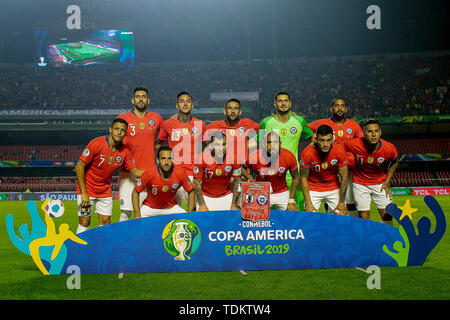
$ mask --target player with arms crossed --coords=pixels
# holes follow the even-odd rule
[[[270,131],[265,136],[262,146],[257,150],[250,154],[249,158],[246,165],[255,171],[255,182],[271,182],[270,205],[274,205],[277,210],[300,210],[296,204],[295,198],[300,181],[297,160],[295,156],[288,149],[280,148],[280,138],[275,131]],[[286,176],[288,172],[292,175],[292,181],[291,188],[289,191],[286,180]]]
[[[347,140],[344,144],[347,150],[353,153],[355,157],[355,167],[353,173],[353,188],[356,204],[360,217],[366,219],[370,219],[370,208],[371,200],[373,200],[381,216],[383,223],[392,225],[392,217],[386,213],[385,208],[391,201],[391,192],[390,181],[393,176],[398,165],[398,153],[396,147],[391,143],[381,138],[382,131],[377,120],[367,120],[363,129],[363,137]]]
[[[333,129],[327,125],[322,125],[317,128],[314,144],[306,146],[301,155],[300,165],[301,187],[304,194],[305,206],[305,211],[317,211],[323,201],[327,202],[332,212],[343,215],[347,215],[347,209],[345,203],[345,199],[348,173],[346,156],[344,147],[334,143]],[[339,183],[338,175],[340,179]]]
[[[136,87],[133,92],[133,97],[131,100],[134,107],[132,111],[119,115],[118,118],[121,118],[128,122],[128,127],[127,134],[122,143],[129,149],[139,168],[147,169],[155,167],[155,153],[154,148],[156,135],[163,121],[162,117],[158,114],[147,110],[147,107],[150,102],[147,88],[143,87]],[[133,209],[131,194],[137,182],[136,178],[123,166],[120,172],[119,180],[120,216],[119,221],[127,221],[131,216]],[[141,197],[141,204],[145,197],[148,190],[144,190],[140,193]]]
[[[276,110],[276,114],[263,119],[260,125],[260,131],[265,130],[265,132],[276,131],[280,138],[282,146],[293,154],[298,164],[299,148],[298,149],[300,138],[307,139],[312,138],[313,133],[302,116],[296,114],[292,114],[291,109],[292,105],[290,95],[285,92],[278,92],[275,97],[274,105]],[[295,202],[299,208],[303,208],[303,194],[300,189],[299,189],[295,195]],[[293,178],[291,174],[287,172],[286,179],[288,188],[291,190]]]
[[[361,127],[358,123],[350,119],[346,118],[346,116],[348,109],[345,99],[339,97],[333,100],[330,109],[331,117],[318,120],[307,125],[315,132],[320,125],[328,125],[333,129],[334,139],[335,137],[334,143],[343,146],[344,142],[349,139],[363,136]],[[358,212],[356,208],[353,192],[351,171],[354,166],[354,157],[351,152],[347,152],[346,154],[348,170],[348,183],[346,196],[345,200],[349,214],[356,217],[358,216]]]
[[[241,175],[241,165],[237,163],[233,154],[227,153],[227,139],[226,134],[220,131],[217,131],[211,135],[211,141],[206,148],[202,155],[202,163],[195,165],[193,170],[194,176],[194,187],[197,201],[199,206],[198,211],[235,210],[240,210],[236,204],[238,195],[237,190],[237,183],[232,183],[231,178],[239,179]]]
[[[150,169],[143,173],[141,177],[133,191],[132,196],[133,207],[136,218],[168,214],[181,213],[186,212],[183,208],[178,205],[175,198],[177,192],[180,187],[184,188],[188,194],[188,205],[189,211],[194,211],[195,205],[195,198],[193,190],[193,185],[184,170],[180,167],[173,167],[173,154],[171,148],[167,146],[162,146],[157,153],[157,160],[158,166]],[[147,195],[141,206],[140,203],[139,195],[144,189],[148,190]]]
[[[136,177],[140,177],[145,170],[137,168],[130,152],[122,143],[127,131],[127,122],[122,119],[115,119],[112,124],[109,130],[109,135],[96,138],[89,142],[82,154],[75,168],[77,179],[77,199],[79,222],[77,233],[83,232],[89,229],[91,217],[91,211],[95,210],[99,217],[99,226],[110,224],[111,220],[113,205],[111,185],[112,174],[121,166],[125,166],[128,171]],[[91,205],[94,209],[90,210]]]
[[[182,91],[177,96],[177,100],[176,107],[178,111],[178,117],[173,117],[163,122],[160,129],[155,148],[158,149],[166,139],[170,147],[173,151],[173,156],[174,166],[179,166],[184,169],[191,181],[193,181],[193,173],[194,163],[201,163],[202,136],[206,129],[206,125],[203,121],[193,117],[191,113],[194,106],[194,102],[190,93]],[[183,200],[187,201],[187,194],[185,188],[180,188],[177,195],[177,199],[180,204]]]

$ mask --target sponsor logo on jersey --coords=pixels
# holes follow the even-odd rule
[[[368,156],[367,161],[370,165],[371,164],[373,163],[374,159],[375,158],[369,157]]]

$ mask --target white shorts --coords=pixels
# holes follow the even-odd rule
[[[122,211],[133,211],[132,198],[131,196],[134,188],[138,180],[135,176],[128,172],[120,171],[119,180],[119,187],[120,209]],[[141,206],[147,195],[147,190],[146,188],[139,194],[140,204]]]
[[[183,208],[178,205],[172,206],[174,207],[166,208],[162,209],[152,208],[146,205],[142,205],[140,209],[142,218],[154,216],[172,214],[180,213],[184,213],[186,212]]]
[[[113,202],[112,197],[100,198],[90,197],[91,213],[95,213],[107,216],[112,216],[113,204]],[[86,215],[81,212],[81,195],[77,195],[77,200],[78,216],[81,216],[86,217],[90,215]]]
[[[270,196],[270,204],[271,208],[273,206],[277,207],[274,209],[279,210],[286,210],[288,204],[290,191],[285,191],[283,192],[275,193],[271,193]]]
[[[312,204],[317,211],[320,207],[323,200],[324,201],[328,204],[328,211],[331,212],[334,210],[339,202],[339,189],[334,189],[336,190],[326,191],[311,191],[310,189],[310,196],[312,203]]]
[[[353,182],[353,188],[356,206],[358,211],[370,211],[371,199],[374,202],[377,209],[385,209],[387,205],[393,201],[388,194],[387,196],[384,190],[380,192],[380,187],[381,189],[382,184],[372,185],[367,186],[358,184]]]
[[[185,200],[187,206],[188,204],[188,194],[182,185],[177,191],[175,197],[176,200],[179,205],[181,205],[183,200]],[[193,181],[193,176],[188,176],[188,177],[192,183]]]
[[[205,195],[203,195],[204,200],[207,207],[208,207],[209,211],[213,211],[230,210],[231,205],[233,197],[233,193],[228,194],[222,197],[218,197],[214,198],[215,197],[209,197]]]

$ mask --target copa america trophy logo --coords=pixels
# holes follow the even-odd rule
[[[173,255],[175,260],[180,261],[189,260],[191,255],[198,249],[201,241],[201,234],[197,225],[191,221],[186,219],[180,219],[178,220],[173,220],[166,225],[163,232],[162,237],[164,241],[164,247],[169,254]]]

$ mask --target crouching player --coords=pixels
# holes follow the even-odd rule
[[[183,187],[188,194],[188,209],[191,213],[195,208],[195,199],[193,191],[193,185],[183,168],[173,165],[173,153],[171,148],[167,146],[162,146],[157,153],[157,167],[147,170],[138,181],[132,193],[132,203],[136,218],[178,213],[182,213],[186,212],[181,206],[177,204],[176,198],[176,194],[179,188]],[[140,208],[139,193],[146,189],[147,187],[147,195]]]
[[[194,175],[194,185],[196,197],[198,204],[198,211],[236,210],[240,210],[236,205],[237,195],[237,189],[238,183],[231,183],[231,178],[238,180],[241,175],[241,165],[237,163],[236,158],[233,153],[227,153],[227,143],[226,134],[220,131],[216,131],[212,135],[209,143],[202,155],[202,160],[201,164],[195,164],[193,171]]]
[[[140,177],[145,170],[137,168],[128,149],[121,143],[126,134],[128,125],[125,120],[118,118],[113,121],[109,131],[109,135],[96,138],[89,142],[82,154],[75,168],[77,180],[77,199],[79,222],[77,233],[83,232],[89,229],[92,209],[99,215],[99,226],[110,224],[111,220],[113,205],[111,186],[112,175],[117,169],[123,165],[127,171],[136,177]]]
[[[348,177],[347,163],[345,149],[341,146],[334,143],[333,129],[327,125],[320,125],[316,131],[315,141],[313,145],[308,145],[303,151],[301,155],[300,165],[301,187],[304,195],[305,207],[305,211],[318,211],[323,200],[327,203],[332,212],[343,215],[347,215],[347,209],[345,204],[345,200]]]
[[[296,195],[300,181],[298,169],[297,160],[293,153],[286,149],[280,147],[280,139],[278,134],[274,131],[270,131],[264,136],[264,141],[261,148],[251,153],[247,162],[246,166],[254,170],[256,182],[271,182],[270,205],[279,210],[299,210],[295,200]],[[291,189],[289,191],[286,181],[286,175],[288,171],[292,177]]]
[[[361,218],[370,219],[370,208],[371,200],[373,200],[381,216],[383,223],[392,225],[392,217],[386,213],[385,209],[388,204],[392,202],[392,196],[391,192],[390,181],[398,165],[398,153],[396,147],[391,143],[385,140],[381,139],[381,129],[377,120],[367,120],[363,129],[363,137],[351,139],[345,142],[346,149],[354,154],[355,158],[355,167],[353,173],[353,188],[357,209]]]

